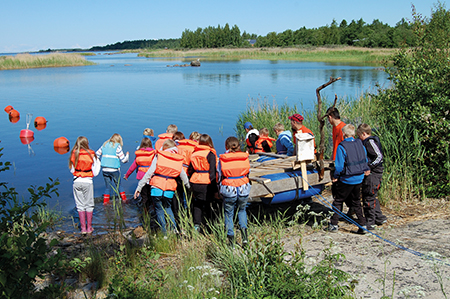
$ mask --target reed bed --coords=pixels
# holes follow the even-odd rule
[[[151,51],[147,50],[140,53],[139,56],[150,57],[192,57],[201,56],[205,59],[223,60],[244,59],[291,60],[304,61],[327,62],[356,63],[368,63],[380,65],[384,60],[390,60],[390,56],[396,51],[393,49],[378,49],[355,47],[293,47],[291,48],[251,48],[229,49],[224,48],[220,49],[215,49],[175,50],[161,50]]]
[[[0,56],[0,70],[22,69],[35,68],[56,67],[79,66],[92,65],[96,64],[85,59],[82,55],[73,53],[53,53],[51,54],[42,54],[38,55],[24,54],[18,54],[15,56]]]

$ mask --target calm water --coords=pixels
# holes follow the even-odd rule
[[[337,65],[322,63],[247,60],[235,61],[203,61],[200,68],[167,67],[167,65],[184,64],[190,61],[139,58],[135,54],[99,55],[86,58],[98,64],[94,66],[0,71],[0,102],[3,108],[10,104],[22,114],[18,123],[11,123],[6,113],[0,119],[0,147],[4,147],[2,161],[13,162],[12,170],[0,174],[0,181],[6,181],[23,195],[30,185],[43,185],[48,182],[48,177],[60,179],[59,196],[49,200],[51,206],[57,205],[64,214],[74,214],[75,205],[72,196],[72,177],[68,169],[68,154],[62,155],[53,150],[53,139],[62,136],[68,138],[72,145],[80,134],[89,138],[91,148],[97,150],[106,139],[116,132],[122,135],[124,142],[124,150],[130,152],[130,158],[134,159],[134,152],[141,139],[143,129],[147,127],[154,129],[156,135],[164,132],[168,124],[174,123],[188,136],[193,130],[211,135],[218,153],[224,152],[224,140],[233,133],[238,114],[245,110],[250,98],[261,98],[274,99],[280,104],[286,102],[309,109],[316,101],[315,88],[328,81],[330,76],[343,78],[322,91],[322,96],[332,99],[336,93],[340,96],[356,96],[365,90],[373,88],[377,82],[383,85],[387,84],[386,74],[374,67]],[[28,145],[22,144],[19,138],[20,130],[26,128],[26,113],[32,113],[33,117],[42,116],[48,120],[47,128],[38,132],[31,123],[30,127],[35,133],[35,140]],[[94,181],[95,196],[101,196],[105,187],[101,173]],[[135,175],[122,182],[127,194],[132,194],[136,185]],[[96,213],[106,213],[99,202]],[[122,173],[126,172],[130,163],[122,165]]]

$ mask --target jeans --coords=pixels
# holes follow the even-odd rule
[[[166,218],[165,220],[166,213],[169,218],[169,225],[170,229],[172,229],[176,228],[175,220],[173,212],[171,208],[172,200],[172,198],[168,198],[163,195],[161,196],[152,196],[152,199],[155,205],[155,209],[156,213],[157,221],[160,226],[161,230],[165,235],[166,233]]]
[[[227,231],[227,236],[234,236],[234,226],[233,221],[235,208],[237,208],[237,212],[239,224],[240,229],[247,229],[247,217],[246,208],[249,196],[242,196],[238,195],[233,197],[224,197],[225,226]]]
[[[108,172],[102,171],[105,183],[106,188],[104,194],[108,194],[112,196],[116,195],[120,197],[119,193],[124,191],[120,183],[120,170],[119,170],[112,172]],[[110,192],[113,191],[112,193]]]

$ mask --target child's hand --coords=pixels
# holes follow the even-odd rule
[[[128,180],[128,179],[125,174],[123,178],[126,180]]]
[[[135,191],[134,195],[134,199],[137,199],[139,196],[140,192],[139,191]]]

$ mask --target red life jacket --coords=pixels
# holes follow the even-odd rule
[[[173,135],[172,133],[165,133],[158,135],[158,137],[159,138],[155,143],[155,144],[154,148],[159,151],[161,148],[165,140],[170,139],[172,139]]]
[[[248,175],[250,170],[250,165],[248,157],[249,155],[248,153],[240,152],[233,152],[220,155],[221,170],[222,176],[222,185],[238,187],[243,185],[249,183]]]
[[[158,188],[164,191],[170,190],[171,191],[175,191],[177,188],[177,181],[174,179],[180,175],[182,168],[183,158],[180,154],[173,153],[166,151],[158,151],[157,156],[156,169],[149,183],[150,185]]]
[[[273,138],[268,136],[260,136],[258,140],[255,143],[255,153],[264,152],[264,150],[262,144],[265,140],[271,149],[273,145],[272,141],[276,141],[277,140]]]
[[[191,140],[188,139],[178,140],[178,145],[177,147],[179,151],[179,154],[183,155],[184,158],[183,163],[183,167],[185,168],[185,172],[187,173],[187,169],[189,166],[191,160],[191,156],[194,151],[195,148],[198,144],[198,142]]]
[[[147,172],[152,163],[154,157],[156,153],[156,150],[147,151],[145,150],[140,149],[136,151],[135,152],[135,157],[136,155],[135,161],[138,167],[138,170],[142,172]]]
[[[191,156],[191,164],[193,167],[195,172],[191,175],[190,181],[191,183],[202,184],[210,184],[211,182],[209,175],[210,165],[208,162],[207,157],[210,152],[215,153],[215,150],[206,145],[197,145],[194,151]]]
[[[94,160],[93,160],[96,156],[94,151],[90,150],[87,151],[83,149],[81,151],[80,149],[77,165],[75,165],[75,153],[72,154],[71,159],[72,164],[75,170],[73,174],[74,176],[79,177],[93,177],[92,167]]]

